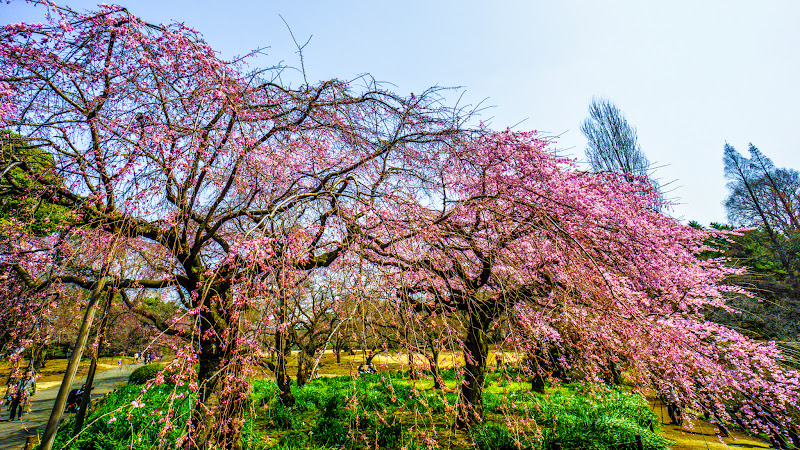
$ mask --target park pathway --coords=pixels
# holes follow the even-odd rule
[[[35,436],[43,433],[52,410],[59,386],[55,386],[47,389],[39,390],[32,399],[31,406],[31,412],[23,416],[21,421],[8,421],[10,412],[6,410],[6,405],[2,406],[0,413],[4,421],[0,422],[0,450],[23,450],[28,436]],[[136,365],[127,364],[100,372],[96,373],[92,395],[92,401],[106,394],[127,383],[128,377],[133,370],[141,366],[141,363]],[[72,387],[80,387],[85,381],[85,377],[75,380]]]

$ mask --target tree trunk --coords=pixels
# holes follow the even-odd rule
[[[544,344],[539,344],[543,346],[529,352],[527,359],[527,363],[530,367],[531,373],[531,390],[536,393],[545,394],[546,382],[549,377],[565,378],[565,374],[558,361],[561,356],[558,349]]]
[[[198,357],[198,398],[192,416],[189,441],[187,445],[190,450],[203,450],[213,447],[212,441],[216,437],[213,429],[217,426],[214,422],[213,412],[220,403],[218,384],[219,377],[215,376],[220,367],[223,357],[220,344],[214,332],[209,333],[212,329],[213,318],[210,312],[204,310],[201,314],[200,335],[206,338],[201,338],[200,347],[200,353]]]
[[[189,436],[186,447],[192,450],[220,449],[231,450],[241,450],[241,431],[243,426],[246,395],[249,386],[247,381],[238,376],[242,370],[242,358],[237,343],[240,338],[241,330],[238,326],[238,311],[230,293],[230,285],[225,282],[209,286],[203,292],[214,292],[213,296],[198,300],[197,305],[201,307],[199,325],[200,347],[198,381],[199,388],[197,401],[191,418]]]
[[[537,360],[535,355],[529,357],[529,363],[531,367],[531,391],[536,393],[545,394],[545,379],[541,372],[541,368]]]
[[[31,349],[31,366],[36,373],[46,366],[46,347],[44,344],[40,345],[37,341]]]
[[[314,362],[313,354],[309,355],[305,349],[301,348],[298,355],[297,387],[301,387],[310,380],[313,374],[311,372]]]
[[[73,430],[73,436],[78,435],[82,429],[90,399],[92,386],[97,366],[97,355],[95,351],[92,357],[88,374],[83,393],[80,400],[79,409],[76,415],[75,424]]]
[[[279,396],[283,406],[290,407],[294,406],[295,401],[291,389],[291,379],[287,372],[286,362],[287,354],[290,348],[286,343],[286,338],[280,330],[275,333],[276,349],[276,360],[275,369],[276,383],[279,390]]]
[[[334,350],[335,350],[336,359],[336,363],[339,364],[341,363],[341,348],[338,346],[336,346]]]
[[[432,353],[432,357],[428,358],[432,375],[434,382],[433,388],[437,390],[442,390],[443,386],[443,382],[440,369],[438,362],[440,353],[438,349],[429,341],[431,348]]]
[[[609,368],[611,376],[611,380],[613,384],[618,386],[622,384],[621,372],[618,367],[616,363],[612,360],[609,365]]]
[[[412,380],[416,380],[419,378],[417,372],[414,360],[414,356],[413,352],[409,350],[407,356],[409,368],[409,378]]]
[[[96,334],[90,366],[77,414],[75,419],[75,423],[72,436],[76,436],[82,429],[90,400],[94,377],[96,372],[98,358],[102,341],[108,321],[108,313],[113,297],[113,293],[110,289],[107,293],[107,298],[100,325]]]
[[[486,334],[489,321],[485,315],[478,311],[470,311],[470,319],[464,344],[465,377],[460,390],[458,404],[458,415],[456,421],[456,428],[467,429],[483,420],[483,391],[488,353],[488,344]]]
[[[107,280],[106,272],[110,261],[110,255],[114,252],[115,240],[107,257],[102,270],[103,275],[99,279],[89,299],[73,350],[70,356],[61,385],[57,394],[51,414],[42,437],[40,446],[40,450],[51,450],[57,432],[57,428],[64,411],[67,396],[72,384],[85,347],[96,310],[97,301],[105,287]]]

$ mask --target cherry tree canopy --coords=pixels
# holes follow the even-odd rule
[[[462,422],[479,421],[487,346],[486,333],[504,319],[514,324],[507,348],[528,354],[534,376],[545,376],[577,369],[590,379],[618,379],[620,370],[637,386],[662,390],[671,388],[699,409],[712,407],[727,418],[726,404],[738,403],[737,420],[766,432],[777,433],[797,412],[799,374],[779,365],[780,353],[773,343],[757,343],[736,332],[706,321],[703,312],[706,307],[726,308],[724,292],[738,290],[724,285],[725,278],[739,271],[725,267],[721,259],[697,259],[710,235],[680,224],[659,212],[660,196],[642,176],[632,184],[630,175],[584,173],[574,170],[574,162],[556,157],[547,150],[548,142],[531,133],[493,133],[464,144],[439,168],[438,207],[431,208],[429,202],[405,207],[415,212],[375,220],[374,228],[384,230],[384,235],[367,244],[369,260],[388,269],[385,276],[401,287],[398,298],[417,310],[439,315],[460,312],[468,316],[464,341],[466,382],[462,389]],[[781,426],[766,417],[783,417]]]

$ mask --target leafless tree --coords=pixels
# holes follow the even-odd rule
[[[633,176],[645,177],[649,179],[651,183],[656,183],[650,178],[651,166],[650,162],[643,152],[639,144],[635,127],[629,124],[623,114],[615,104],[606,99],[600,99],[594,98],[589,107],[589,117],[582,123],[581,130],[588,140],[588,145],[585,151],[589,163],[594,171],[599,172],[605,171],[610,172],[621,171],[627,174],[626,179],[633,181]]]

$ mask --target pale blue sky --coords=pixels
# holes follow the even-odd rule
[[[800,4],[796,1],[505,1],[243,1],[212,2],[130,0],[121,3],[135,14],[151,22],[181,21],[203,32],[208,42],[226,58],[255,48],[269,45],[267,65],[282,61],[297,66],[294,44],[279,15],[283,16],[300,42],[313,36],[303,55],[310,79],[349,79],[367,71],[377,79],[393,83],[398,93],[418,92],[431,85],[465,87],[465,101],[495,106],[483,114],[498,130],[525,120],[517,129],[536,129],[560,136],[557,147],[582,159],[585,140],[579,129],[592,96],[604,96],[617,104],[636,128],[645,154],[661,167],[655,175],[663,181],[675,180],[671,194],[681,202],[672,212],[676,217],[707,222],[727,220],[721,203],[726,195],[721,158],[725,141],[744,152],[751,141],[779,165],[800,169]],[[41,20],[41,9],[17,1],[9,5],[0,4],[0,23]],[[97,1],[60,1],[78,9],[92,8]]]

